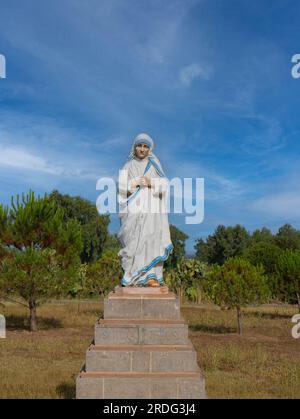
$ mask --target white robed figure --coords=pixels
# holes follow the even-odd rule
[[[153,152],[154,144],[153,140],[147,133],[141,133],[134,139],[128,160],[120,173],[119,184],[119,200],[120,208],[119,215],[121,226],[118,235],[122,248],[119,253],[124,274],[120,284],[124,286],[150,286],[157,287],[163,284],[163,264],[173,250],[173,245],[171,241],[167,209],[168,180],[165,175],[160,162]]]

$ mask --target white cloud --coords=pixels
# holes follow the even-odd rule
[[[39,117],[35,117],[31,115],[14,112],[0,112],[0,168],[12,170],[19,175],[24,170],[53,176],[58,176],[68,178],[73,178],[76,182],[78,178],[90,180],[95,182],[98,177],[111,172],[112,169],[110,160],[110,156],[103,156],[103,149],[99,150],[99,144],[90,140],[86,133],[80,132],[71,127],[62,127],[55,121],[50,118]],[[112,143],[114,147],[118,144],[118,139],[113,139]]]
[[[37,155],[32,154],[27,151],[23,149],[19,148],[8,147],[0,145],[0,166],[10,167],[10,168],[30,170],[42,172],[52,174],[62,174],[62,168],[56,167],[51,165],[47,163],[45,159]]]
[[[197,78],[201,78],[202,79],[207,80],[210,78],[211,70],[206,66],[201,65],[198,63],[194,63],[185,67],[180,70],[179,76],[181,83],[185,85],[186,86],[190,86],[193,81]]]
[[[193,163],[185,163],[181,162],[180,165],[170,162],[170,167],[176,167],[176,172],[169,174],[172,176],[191,178],[204,178],[205,201],[217,201],[228,202],[235,198],[244,194],[246,190],[246,185],[242,184],[238,179],[231,178],[224,174],[218,172],[211,168],[205,167],[204,165]]]
[[[270,216],[278,218],[291,219],[300,219],[300,214],[299,210],[300,206],[300,190],[290,191],[271,194],[264,197],[260,198],[255,201],[250,205],[250,209],[264,213]]]
[[[253,114],[245,115],[244,120],[247,125],[250,132],[243,140],[241,143],[241,149],[246,152],[253,155],[262,156],[279,150],[286,146],[286,139],[281,126],[280,122],[271,116],[267,116],[260,114]]]
[[[0,167],[7,168],[14,170],[24,170],[58,176],[77,179],[79,178],[83,179],[87,179],[95,181],[100,174],[95,171],[89,170],[87,167],[77,166],[66,160],[64,165],[55,165],[50,162],[55,161],[59,159],[52,158],[48,160],[35,152],[31,153],[20,147],[9,147],[0,145]]]

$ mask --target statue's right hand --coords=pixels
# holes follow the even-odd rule
[[[141,178],[140,177],[133,179],[130,183],[130,191],[134,191],[137,187],[138,186],[141,184]]]

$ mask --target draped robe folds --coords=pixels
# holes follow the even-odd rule
[[[122,170],[127,172],[128,182],[119,182],[119,200],[120,206],[119,217],[121,221],[121,226],[118,233],[118,237],[122,245],[119,255],[124,273],[121,283],[125,286],[133,285],[140,286],[145,285],[151,279],[155,279],[161,284],[163,284],[163,263],[169,256],[173,249],[173,245],[171,241],[167,209],[167,201],[168,181],[164,174],[158,159],[147,157],[143,159],[139,159],[135,157],[126,163]],[[159,182],[159,189],[156,187],[139,186],[134,190],[131,188],[133,179],[146,175],[153,182]],[[128,192],[131,193],[128,198]]]

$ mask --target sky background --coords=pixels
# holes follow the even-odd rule
[[[229,225],[242,224],[250,231],[265,226],[276,232],[279,226],[289,223],[300,229],[300,79],[293,79],[291,57],[300,52],[299,20],[300,16],[300,2],[293,0],[163,0],[52,0],[44,3],[39,0],[0,0],[0,54],[6,55],[7,79],[0,79],[0,203],[9,204],[11,196],[33,189],[39,194],[57,189],[62,193],[81,196],[95,202],[99,193],[96,189],[97,178],[105,176],[116,176],[128,157],[133,137],[141,131],[149,132],[156,144],[155,151],[168,177],[205,177],[205,218],[201,225],[185,225],[184,215],[169,215],[170,222],[188,234],[187,251],[192,252],[195,239],[211,234],[219,224]],[[115,214],[111,217],[110,232],[116,232],[120,225]]]

